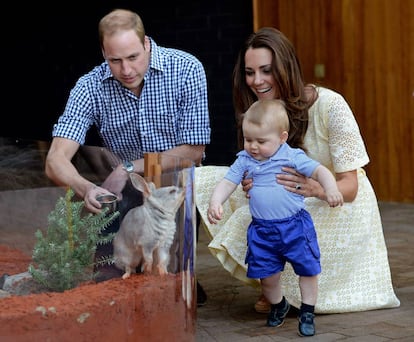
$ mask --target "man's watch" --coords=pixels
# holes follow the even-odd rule
[[[123,163],[122,169],[126,171],[128,173],[132,173],[134,170],[134,166],[132,162],[131,161],[127,161]]]

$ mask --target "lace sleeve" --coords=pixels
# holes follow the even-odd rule
[[[337,173],[353,170],[364,166],[370,161],[357,122],[349,105],[341,95],[331,90],[324,88],[319,88],[319,95],[318,99],[309,111],[310,118],[308,131],[305,140],[306,147],[309,149],[309,155]]]

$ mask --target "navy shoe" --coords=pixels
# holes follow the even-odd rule
[[[298,334],[301,336],[311,336],[315,335],[315,333],[314,314],[310,312],[302,312],[298,318],[299,322],[298,330]]]
[[[275,305],[271,305],[271,310],[269,314],[268,315],[267,322],[267,326],[276,327],[281,326],[284,322],[284,320],[288,313],[290,308],[290,305],[286,299],[285,301],[285,305],[283,309],[277,310]]]

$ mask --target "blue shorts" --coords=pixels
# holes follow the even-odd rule
[[[296,274],[300,276],[315,276],[321,272],[320,259],[320,252],[315,228],[311,216],[306,210],[302,209],[299,213],[291,217],[283,219],[267,220],[253,218],[247,230],[247,251],[245,261],[248,264],[247,277],[257,279],[266,278],[284,270],[287,261],[291,264]]]

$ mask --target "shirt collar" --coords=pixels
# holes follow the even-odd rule
[[[150,41],[151,49],[151,53],[150,60],[149,69],[154,69],[159,71],[163,71],[164,69],[163,64],[164,66],[163,60],[163,56],[161,52],[161,49],[155,42],[152,38],[148,37]]]
[[[109,66],[107,61],[105,59],[104,65],[105,63],[106,69],[104,72],[104,74],[102,80],[104,81],[108,79],[112,79],[114,78],[112,74]]]
[[[285,142],[286,143],[281,144],[279,148],[267,161],[272,160],[277,160],[282,159],[289,158],[290,154],[290,149],[289,145]],[[248,152],[244,150],[242,150],[237,153],[237,156],[249,156]],[[261,163],[264,161],[259,161],[255,160],[259,163]]]

